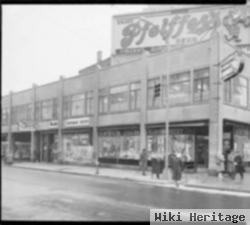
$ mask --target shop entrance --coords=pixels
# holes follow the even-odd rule
[[[54,154],[57,149],[57,134],[53,133],[44,133],[46,134],[41,134],[40,145],[40,161],[45,162],[53,162],[55,159],[55,154]]]
[[[23,161],[29,161],[30,159],[31,141],[31,136],[30,132],[24,132],[22,133],[17,133],[13,134],[13,156],[14,160]]]
[[[200,167],[204,167],[207,168],[208,166],[208,144],[209,146],[208,136],[198,135],[196,137],[195,157],[196,166]]]

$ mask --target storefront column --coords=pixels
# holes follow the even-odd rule
[[[33,84],[32,89],[32,109],[31,107],[32,112],[32,116],[31,131],[31,143],[30,147],[31,145],[30,152],[30,160],[33,162],[35,158],[34,156],[35,156],[34,152],[35,152],[36,145],[35,132],[35,110],[36,94],[36,86],[37,85]]]
[[[220,78],[220,69],[219,65],[220,53],[220,38],[218,34],[211,38],[210,43],[210,101],[210,108],[209,113],[210,111],[209,128],[209,171],[220,171],[220,165],[216,164],[217,160],[216,160],[219,155],[222,155],[223,149],[223,121],[222,114],[221,109],[222,111],[223,97],[223,83]]]
[[[98,140],[98,129],[99,111],[98,105],[99,99],[98,95],[99,83],[99,77],[101,72],[99,68],[98,68],[96,73],[94,75],[95,83],[93,105],[93,141],[93,151],[94,157],[93,159],[97,166],[98,162],[99,155]],[[97,172],[98,174],[98,171]]]
[[[139,152],[141,152],[143,148],[147,149],[146,142],[146,131],[147,113],[147,79],[149,71],[148,66],[147,52],[144,52],[142,56],[142,61],[145,71],[146,72],[142,73],[141,82],[141,90],[140,115],[140,148]]]
[[[7,153],[6,155],[12,160],[14,159],[13,144],[14,139],[13,141],[12,126],[12,95],[13,95],[12,91],[10,91],[9,96],[9,103],[8,107],[9,109],[8,126],[8,133],[7,140],[8,144]]]
[[[58,103],[59,110],[58,108],[58,146],[57,144],[58,150],[57,148],[58,154],[58,160],[61,164],[63,161],[63,139],[62,135],[63,123],[63,100],[64,84],[64,80],[63,76],[60,76],[59,86],[58,101],[59,105]]]

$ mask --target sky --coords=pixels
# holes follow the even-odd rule
[[[103,59],[111,55],[111,27],[112,15],[134,12],[139,12],[145,8],[145,5],[5,5],[2,9],[2,95],[6,95],[11,91],[15,92],[31,88],[33,84],[41,85],[58,80],[61,75],[67,78],[78,74],[78,71],[96,62],[96,54],[99,49],[103,52]]]

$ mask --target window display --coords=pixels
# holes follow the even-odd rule
[[[164,157],[165,141],[165,129],[149,129],[147,132],[147,147],[149,158],[150,160],[153,153],[156,153],[162,157]]]
[[[89,134],[64,134],[63,137],[63,157],[65,162],[80,162],[78,163],[87,162],[92,162],[93,158],[93,149],[91,145],[90,144],[90,140]]]
[[[185,157],[187,161],[195,161],[195,135],[192,133],[194,133],[192,129],[183,129],[179,128],[177,129],[171,129],[170,132],[170,152],[180,153]]]
[[[104,131],[106,132],[101,132],[99,135],[99,149],[101,149],[100,153],[100,157],[107,158],[118,158],[121,147],[121,143],[120,132],[118,131]]]
[[[234,129],[234,151],[239,151],[243,156],[243,160],[246,162],[250,162],[250,127],[237,125],[237,127],[235,124]]]
[[[100,153],[100,157],[104,158],[127,159],[139,159],[140,151],[140,142],[139,131],[132,130],[130,131],[126,131],[117,130],[113,131],[104,131],[99,133],[99,149],[101,149]]]
[[[119,158],[132,159],[139,159],[140,155],[140,142],[139,131],[126,131],[123,133],[122,140],[122,147],[120,153]]]

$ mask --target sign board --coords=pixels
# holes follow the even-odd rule
[[[32,122],[30,121],[20,121],[19,123],[18,121],[17,128],[18,126],[18,131],[29,131],[33,130]]]
[[[233,77],[241,73],[244,68],[244,62],[240,55],[236,52],[232,54],[231,54],[227,57],[221,61],[220,65],[221,71],[221,77],[224,81]]]
[[[49,129],[58,128],[58,120],[49,120],[51,121],[46,121],[40,122],[37,124],[37,128],[40,129]]]
[[[113,17],[112,44],[112,54],[132,54],[140,52],[143,48],[149,51],[157,51],[164,46],[183,46],[196,43],[197,42],[208,40],[214,32],[220,32],[225,39],[227,41],[232,45],[242,45],[250,43],[250,6],[224,6],[226,7],[216,6],[210,8],[206,7],[195,9],[186,9],[181,12],[175,11],[144,13],[125,15],[117,16]]]
[[[89,126],[90,124],[90,118],[88,117],[84,117],[80,118],[68,119],[64,121],[64,126],[67,127],[74,127]]]

